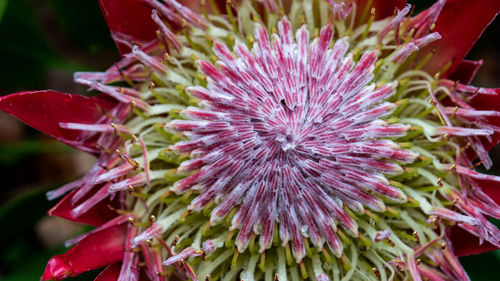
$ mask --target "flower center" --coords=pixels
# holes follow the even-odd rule
[[[284,133],[286,134],[281,134],[276,137],[276,140],[280,142],[281,144],[281,149],[285,152],[291,149],[295,149],[297,145],[297,141],[295,138],[295,136],[289,133]]]
[[[179,169],[194,173],[174,184],[173,191],[184,192],[190,189],[200,190],[200,194],[190,203],[189,210],[200,211],[214,200],[218,204],[211,212],[211,223],[216,224],[234,208],[236,212],[231,221],[231,230],[239,229],[236,243],[240,252],[244,251],[255,233],[260,234],[260,252],[270,247],[274,233],[277,229],[284,244],[291,240],[293,252],[297,261],[301,261],[307,251],[302,236],[309,237],[315,246],[322,249],[325,242],[336,256],[342,256],[342,244],[336,234],[337,222],[351,235],[358,237],[358,225],[345,208],[364,213],[365,207],[378,212],[385,212],[385,204],[381,197],[398,202],[406,202],[406,195],[399,189],[391,185],[383,174],[398,174],[403,170],[397,162],[411,162],[415,154],[402,149],[388,138],[405,136],[408,125],[390,124],[382,119],[390,114],[396,105],[383,101],[395,93],[393,83],[377,86],[373,82],[377,51],[367,52],[359,56],[350,53],[347,39],[334,39],[332,26],[328,25],[322,28],[318,38],[311,41],[306,27],[299,28],[294,37],[290,22],[285,18],[278,22],[279,34],[271,34],[271,41],[265,28],[259,26],[255,32],[255,42],[250,52],[244,44],[236,43],[234,47],[235,57],[226,45],[214,42],[213,49],[219,60],[214,65],[205,61],[199,61],[200,70],[208,77],[207,87],[194,86],[186,88],[192,95],[201,100],[199,108],[191,107],[181,112],[188,120],[174,120],[167,125],[173,129],[184,132],[189,139],[175,144],[172,148],[182,152],[190,152],[198,157],[182,163]]]

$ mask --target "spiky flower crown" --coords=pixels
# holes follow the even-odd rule
[[[454,254],[445,231],[453,223],[499,247],[500,233],[485,217],[500,217],[499,207],[473,184],[475,179],[500,180],[496,177],[474,172],[473,161],[477,156],[487,168],[492,164],[480,139],[499,130],[485,122],[486,117],[500,115],[497,111],[477,111],[467,103],[471,95],[484,90],[440,78],[440,73],[430,75],[420,69],[433,55],[432,43],[441,37],[431,29],[445,1],[439,1],[424,14],[411,18],[409,5],[385,20],[374,21],[376,11],[333,1],[293,1],[289,2],[244,0],[236,4],[228,2],[225,11],[202,2],[202,16],[172,0],[148,2],[155,10],[151,18],[158,24],[158,40],[140,47],[131,45],[125,37],[115,33],[115,38],[133,49],[122,61],[104,73],[76,73],[76,81],[98,90],[121,102],[96,124],[60,123],[61,128],[88,132],[87,138],[98,138],[96,151],[103,151],[95,167],[78,183],[86,183],[74,194],[73,203],[83,199],[97,185],[100,189],[72,211],[76,218],[110,195],[120,200],[123,215],[114,220],[130,220],[121,276],[129,280],[136,278],[142,260],[152,281],[176,277],[181,279],[244,280],[420,280],[421,276],[433,280],[464,280],[468,278]],[[54,197],[76,185],[71,185],[50,194]]]

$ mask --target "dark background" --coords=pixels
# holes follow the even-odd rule
[[[85,230],[82,226],[56,218],[46,216],[45,212],[56,202],[46,201],[45,192],[84,174],[93,163],[92,157],[68,147],[26,126],[12,117],[0,112],[0,264],[0,280],[39,280],[46,263],[51,256],[65,251],[63,241]],[[119,59],[96,0],[0,0],[0,95],[26,90],[51,89],[67,92],[85,94],[84,88],[73,83],[71,74],[76,71],[102,71]],[[488,87],[500,87],[500,20],[496,19],[487,30],[469,55],[469,59],[486,59],[473,84]],[[460,259],[473,281],[498,280],[497,273],[500,266],[500,250],[484,254]],[[417,11],[427,7],[435,1],[416,0],[407,2],[417,5]],[[492,171],[499,174],[499,148],[489,153],[497,164]],[[90,272],[70,280],[92,280],[97,273]]]

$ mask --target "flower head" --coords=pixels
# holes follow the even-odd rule
[[[500,208],[482,186],[500,183],[500,178],[474,171],[476,157],[488,169],[492,164],[487,151],[498,142],[498,90],[468,86],[474,71],[456,72],[472,64],[461,61],[466,51],[446,48],[448,25],[442,22],[457,5],[468,6],[464,1],[441,0],[415,17],[404,1],[354,1],[240,1],[223,5],[203,2],[193,10],[173,0],[143,0],[116,6],[115,1],[100,1],[123,59],[104,73],[75,73],[75,81],[102,92],[106,97],[87,98],[51,92],[20,93],[0,100],[2,109],[73,146],[97,155],[97,163],[85,177],[48,194],[51,199],[70,191],[49,213],[100,227],[69,242],[77,244],[67,252],[50,260],[42,279],[61,279],[108,264],[99,280],[138,280],[140,276],[155,280],[182,279],[265,280],[332,280],[393,279],[469,280],[455,253],[472,253],[458,244],[457,228],[478,237],[478,243],[490,248],[500,247],[500,232],[486,217],[500,218]],[[74,111],[30,112],[18,108],[24,101],[43,104],[69,103]],[[124,20],[130,12],[148,17],[138,27]],[[465,34],[467,49],[487,22]],[[99,258],[88,260],[88,244],[101,246]],[[499,5],[487,0],[492,18],[500,9]],[[55,125],[33,118],[41,114],[49,114]],[[461,74],[464,80],[455,82],[449,78]],[[483,103],[484,99],[494,100],[494,107]]]

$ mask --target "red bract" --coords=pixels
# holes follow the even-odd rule
[[[455,226],[450,229],[450,238],[453,243],[454,251],[457,256],[465,256],[478,254],[498,249],[497,247],[488,242],[485,242],[481,244],[478,238],[465,230],[457,226]]]
[[[103,270],[96,278],[95,281],[114,281],[118,280],[121,268],[122,263],[116,263],[111,265],[110,265]]]
[[[50,215],[56,216],[77,222],[94,226],[98,226],[103,224],[107,222],[118,215],[115,209],[119,207],[116,200],[111,200],[107,199],[100,202],[96,205],[91,208],[86,212],[80,216],[76,217],[72,212],[78,204],[88,199],[94,193],[90,193],[86,196],[74,204],[73,205],[71,201],[78,189],[75,189],[59,201],[48,213]]]
[[[447,0],[436,22],[434,31],[438,32],[444,37],[436,43],[436,53],[430,61],[426,64],[425,69],[432,74],[442,70],[444,66],[446,68],[444,75],[453,73],[486,28],[500,11],[500,1],[494,0],[487,0],[481,1],[480,6],[476,1],[460,0]]]
[[[156,38],[156,33],[157,27],[151,19],[152,8],[142,0],[126,0],[122,1],[110,0],[99,0],[102,12],[117,46],[121,54],[129,53],[131,49],[129,45],[131,41],[137,44],[142,44],[150,41]]]
[[[157,38],[157,33],[158,27],[151,18],[153,7],[148,4],[146,0],[125,0],[121,1],[113,0],[99,0],[100,6],[113,38],[120,53],[123,55],[130,52],[132,45],[143,45]],[[196,0],[180,0],[179,2],[190,8],[196,12],[200,12],[200,2]],[[175,29],[181,28],[173,19],[169,22],[173,24]],[[220,8],[224,7],[220,0],[216,0]]]
[[[434,30],[442,34],[443,38],[437,42],[435,55],[425,66],[426,70],[432,74],[445,69],[444,76],[449,75],[451,79],[459,81],[465,84],[470,83],[483,61],[468,61],[463,59],[487,27],[500,11],[500,2],[495,0],[482,1],[481,5],[465,0],[448,0],[438,18]],[[451,231],[451,238],[457,255],[470,255],[496,249],[496,247],[487,242],[479,246],[479,239],[459,227],[454,227]],[[470,103],[476,110],[498,110],[500,106],[500,94],[497,89],[496,95],[475,94],[472,98]],[[477,185],[496,202],[500,204],[500,193],[497,182],[482,180],[476,180]],[[500,135],[497,131],[490,140],[483,140],[486,149],[490,151],[500,140]],[[500,127],[500,117],[488,117],[488,123]]]
[[[451,80],[458,81],[465,84],[470,84],[475,76],[477,72],[482,65],[483,64],[483,60],[476,61],[466,60],[462,60],[462,62],[458,64],[457,68],[455,70],[449,77]]]
[[[106,228],[91,234],[79,242],[69,250],[66,253],[52,257],[49,261],[41,279],[44,280],[61,280],[71,276],[75,276],[89,270],[95,269],[121,261],[125,252],[126,224],[122,223],[117,225]]]
[[[104,112],[109,111],[112,107],[116,105],[115,101],[103,98],[102,96],[90,98],[74,94],[68,94],[50,90],[32,91],[22,92],[6,96],[0,98],[0,110],[10,114],[21,120],[30,126],[67,144],[81,150],[93,152],[97,150],[95,139],[83,139],[81,132],[62,129],[58,124],[62,122],[73,122],[90,124],[94,124],[103,116]]]
[[[477,179],[474,181],[481,189],[485,193],[494,201],[498,204],[500,205],[500,193],[498,190],[498,183],[494,181],[488,180],[483,180]]]

